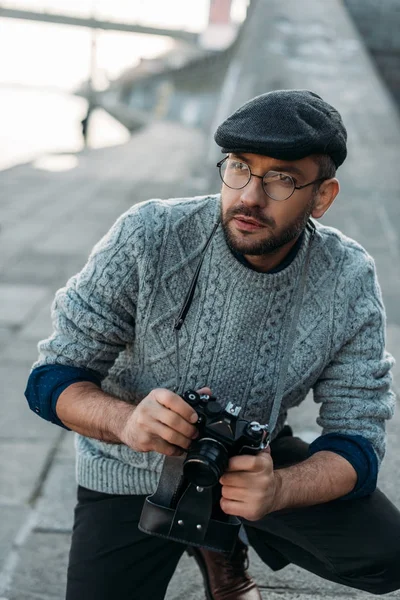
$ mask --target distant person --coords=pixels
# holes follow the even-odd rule
[[[393,359],[385,351],[385,314],[373,260],[361,246],[337,230],[317,223],[334,201],[340,189],[335,171],[346,159],[346,131],[339,113],[312,91],[288,90],[262,94],[243,105],[219,126],[214,137],[225,155],[218,165],[223,184],[221,193],[201,197],[139,203],[123,214],[93,250],[85,267],[57,292],[53,307],[54,334],[39,344],[40,358],[33,366],[26,393],[30,408],[45,419],[76,432],[78,497],[68,571],[67,600],[162,600],[185,545],[142,533],[137,527],[145,497],[156,489],[164,457],[182,454],[195,439],[197,414],[174,390],[177,368],[174,325],[202,255],[203,261],[192,301],[178,339],[182,390],[209,388],[221,402],[239,404],[246,418],[268,423],[273,405],[278,410],[269,451],[232,457],[222,479],[221,511],[241,518],[246,536],[241,535],[231,556],[193,547],[192,553],[203,571],[208,597],[217,600],[253,600],[262,598],[255,582],[247,573],[247,541],[270,568],[277,571],[291,562],[326,579],[379,595],[400,588],[400,513],[376,487],[378,470],[385,453],[385,421],[392,416],[396,399],[390,388]],[[286,421],[290,409],[301,404],[311,389],[320,409],[321,435],[310,445],[294,436]]]
[[[94,105],[90,102],[89,101],[86,113],[84,117],[81,121],[81,125],[82,133],[84,144],[86,147],[88,144],[88,139],[89,123],[94,107]]]

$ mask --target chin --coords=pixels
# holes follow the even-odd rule
[[[266,253],[262,249],[269,245],[268,242],[269,240],[264,239],[256,240],[253,239],[251,240],[247,238],[252,234],[249,234],[249,236],[245,235],[240,238],[235,235],[230,235],[227,242],[231,249],[240,254],[245,255],[251,255],[255,256]]]
[[[228,226],[225,230],[225,238],[230,249],[239,254],[251,256],[257,256],[275,254],[288,242],[280,237],[280,239],[276,238],[272,235],[268,236],[263,236],[257,237],[257,234],[249,233],[237,232]]]

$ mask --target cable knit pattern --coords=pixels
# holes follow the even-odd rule
[[[279,379],[282,357],[288,352],[290,357],[280,415],[273,436],[278,435],[289,409],[301,403],[312,387],[315,401],[321,404],[319,422],[324,432],[362,435],[371,442],[380,462],[385,450],[385,420],[391,417],[394,407],[394,394],[390,391],[392,358],[384,352],[385,316],[373,261],[363,248],[334,229],[318,225],[312,242],[308,230],[294,261],[280,272],[267,274],[248,269],[231,254],[220,227],[206,254],[191,307],[179,336],[182,381],[185,389],[208,385],[224,405],[231,401],[242,406],[242,413],[248,418],[267,422]],[[176,375],[175,341],[173,327],[199,260],[202,248],[220,212],[220,196],[216,195],[189,199],[153,200],[136,205],[119,218],[108,234],[95,246],[84,269],[57,292],[52,311],[54,334],[39,344],[39,361],[33,365],[60,364],[89,368],[100,376],[103,390],[128,402],[137,404],[155,387],[174,388]],[[77,435],[77,478],[81,485],[102,492],[122,494],[146,494],[155,491],[164,456],[153,452],[140,454],[123,445],[109,444]],[[286,348],[294,295],[309,243],[312,249],[293,348]]]

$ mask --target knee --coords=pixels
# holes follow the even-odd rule
[[[400,552],[396,555],[384,558],[380,557],[379,562],[373,563],[359,570],[340,574],[340,577],[346,585],[368,592],[375,595],[380,595],[395,591],[400,589]]]

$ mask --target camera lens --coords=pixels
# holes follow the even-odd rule
[[[220,443],[210,438],[203,438],[193,443],[183,464],[183,472],[188,481],[196,485],[203,487],[211,487],[217,484],[219,479],[226,469],[228,465],[229,457],[226,448]]]

